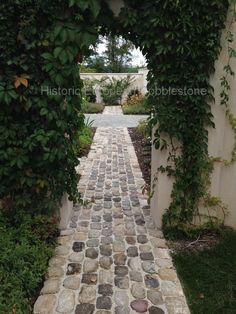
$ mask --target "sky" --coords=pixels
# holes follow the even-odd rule
[[[132,63],[133,66],[145,66],[146,64],[146,60],[139,48],[138,49],[134,49],[132,53],[133,58]]]

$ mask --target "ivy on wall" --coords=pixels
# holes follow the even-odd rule
[[[224,67],[224,74],[221,78],[221,84],[222,90],[220,95],[221,97],[221,105],[225,106],[226,108],[226,115],[230,124],[231,127],[234,133],[234,141],[235,141],[230,160],[224,160],[224,165],[228,166],[232,164],[236,161],[236,118],[233,113],[230,107],[229,100],[230,83],[228,81],[230,77],[235,75],[231,65],[232,58],[236,58],[236,52],[234,48],[233,49],[233,45],[235,38],[233,37],[235,37],[231,29],[233,25],[236,21],[236,0],[230,0],[231,8],[230,6],[230,11],[229,13],[230,19],[227,26],[226,33],[226,38],[228,54],[228,59],[227,63]]]
[[[208,155],[208,127],[214,127],[209,100],[213,98],[213,91],[209,82],[210,74],[214,72],[214,64],[220,52],[220,39],[221,31],[224,27],[229,2],[225,0],[211,1],[158,0],[154,2],[126,0],[121,16],[124,29],[131,30],[130,37],[136,45],[142,48],[142,52],[146,55],[149,72],[148,78],[149,100],[152,107],[153,116],[151,121],[153,125],[158,125],[155,135],[154,143],[158,149],[171,149],[167,167],[161,167],[158,171],[164,171],[175,179],[172,194],[172,201],[163,218],[163,225],[165,229],[171,228],[184,229],[192,224],[193,217],[197,214],[199,202],[204,195],[206,187],[206,175],[210,170],[211,166]],[[174,91],[164,95],[161,91]],[[192,94],[192,91],[201,91],[201,93]],[[172,143],[178,142],[177,146]]]
[[[83,116],[79,114],[81,99],[82,82],[79,77],[79,68],[77,63],[81,58],[82,53],[86,53],[91,43],[95,42],[97,35],[96,22],[100,9],[99,1],[78,1],[54,0],[50,1],[12,0],[2,0],[0,6],[0,101],[1,105],[0,120],[0,179],[1,183],[0,190],[1,209],[8,210],[16,210],[25,209],[37,212],[46,211],[55,207],[61,199],[63,192],[67,192],[72,200],[77,200],[77,175],[74,167],[79,163],[75,151],[75,142],[77,138],[77,133],[83,126]],[[74,5],[75,1],[79,5]]]

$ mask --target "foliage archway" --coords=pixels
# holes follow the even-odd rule
[[[175,227],[191,224],[192,219],[198,208],[199,199],[203,196],[205,187],[205,173],[209,167],[207,127],[214,125],[208,100],[214,95],[209,82],[209,76],[214,70],[214,63],[220,51],[220,35],[223,28],[229,3],[228,0],[205,1],[173,0],[142,1],[126,0],[118,19],[113,17],[106,1],[99,0],[81,1],[77,0],[29,1],[1,1],[1,18],[0,93],[1,108],[0,125],[1,146],[0,150],[1,168],[1,198],[4,207],[29,207],[33,202],[42,205],[58,202],[63,192],[67,191],[73,200],[76,196],[76,173],[74,169],[77,163],[73,147],[77,131],[83,123],[83,118],[78,114],[80,106],[80,93],[68,95],[48,93],[42,93],[42,88],[47,91],[75,88],[81,89],[77,62],[83,54],[88,52],[89,47],[96,39],[98,32],[104,33],[108,30],[128,37],[135,45],[139,46],[147,58],[149,71],[149,101],[152,108],[152,123],[159,125],[155,134],[155,146],[160,149],[166,149],[168,145],[164,138],[169,138],[171,143],[178,141],[178,148],[173,143],[172,152],[180,151],[180,154],[170,154],[170,166],[158,170],[166,172],[175,178],[171,204],[163,220],[165,226]],[[156,90],[162,88],[180,90],[206,90],[204,95],[190,95],[179,92],[165,96],[158,96]]]

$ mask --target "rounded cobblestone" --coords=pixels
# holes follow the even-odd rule
[[[75,295],[73,291],[69,290],[64,290],[59,294],[58,301],[57,312],[62,313],[69,313],[72,311],[73,311],[75,303]]]
[[[129,302],[129,298],[127,294],[127,292],[123,291],[116,291],[114,295],[114,298],[116,305],[121,306],[127,306]]]
[[[79,302],[84,303],[93,303],[95,301],[96,297],[96,289],[92,286],[83,285],[79,294]]]
[[[63,286],[68,289],[78,290],[77,289],[79,288],[80,284],[80,278],[77,276],[69,276],[71,277],[66,278],[63,283]]]
[[[148,302],[145,300],[135,300],[130,303],[132,304],[130,304],[132,309],[139,313],[145,313],[147,310],[148,306]]]

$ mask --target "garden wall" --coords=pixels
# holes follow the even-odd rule
[[[73,206],[73,202],[68,199],[68,195],[69,194],[65,193],[64,194],[61,201],[60,214],[60,219],[59,228],[60,230],[65,229],[66,229],[71,218]]]
[[[146,68],[138,69],[138,73],[81,73],[80,75],[82,79],[99,80],[106,77],[110,78],[121,79],[127,77],[129,74],[133,80],[132,84],[130,86],[125,92],[122,98],[122,103],[124,102],[129,92],[133,89],[137,89],[144,95],[146,94],[147,90],[147,79],[146,79],[148,71]],[[95,85],[94,90],[95,88],[96,98],[96,102],[98,103],[102,103],[102,100],[99,85]]]
[[[226,31],[224,31],[222,35],[222,50],[215,65],[216,70],[214,74],[211,78],[211,84],[214,88],[215,103],[212,103],[212,112],[214,116],[215,129],[209,129],[209,155],[218,158],[224,159],[230,161],[236,138],[228,119],[226,116],[226,108],[220,104],[221,100],[220,94],[222,90],[220,78],[225,74],[223,69],[228,61],[228,48],[226,38]],[[222,162],[216,162],[212,176],[210,191],[212,195],[221,199],[223,203],[227,205],[228,209],[228,214],[226,218],[226,225],[236,228],[236,163],[227,166]],[[166,208],[168,208],[171,200],[171,194],[173,181],[164,174],[159,173],[156,183],[154,196],[151,201],[151,207],[152,215],[157,226],[161,228],[162,222],[162,216]],[[153,147],[152,156],[152,179],[155,178],[158,167],[166,164],[166,159],[168,155],[168,151],[158,151]],[[236,76],[229,77],[227,79],[231,88],[229,92],[229,105],[234,116],[236,116]],[[236,51],[236,23],[231,24],[231,30],[234,35],[234,41],[232,45]],[[232,58],[231,63],[232,68],[236,73],[236,58]],[[230,15],[227,20],[226,29],[229,29]]]

